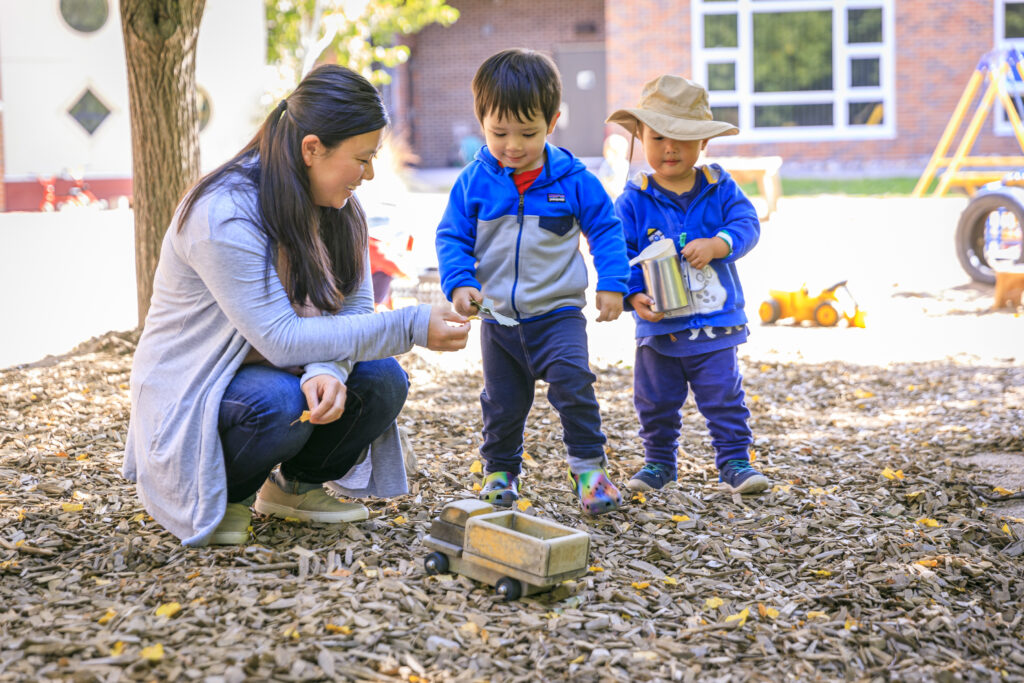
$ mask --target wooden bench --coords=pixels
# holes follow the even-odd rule
[[[703,163],[714,163],[718,164],[727,171],[738,184],[756,181],[760,192],[765,201],[766,207],[765,213],[760,218],[766,221],[777,209],[777,202],[782,193],[780,170],[782,163],[782,158],[778,156],[768,156],[764,157],[721,157],[705,158]]]

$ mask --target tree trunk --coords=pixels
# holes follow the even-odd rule
[[[198,116],[196,102],[195,57],[200,23],[206,0],[119,0],[126,57],[131,121],[133,165],[133,192],[138,313],[140,326],[144,323],[149,307],[161,243],[177,204],[199,174]]]

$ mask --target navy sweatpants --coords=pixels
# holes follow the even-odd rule
[[[547,317],[510,327],[488,322],[481,326],[481,339],[484,387],[481,396],[484,441],[480,451],[488,472],[503,471],[518,475],[521,469],[525,423],[534,399],[536,382],[539,378],[549,383],[548,400],[560,415],[570,467],[575,473],[602,466],[605,458],[604,445],[606,440],[601,430],[599,408],[593,387],[596,378],[590,369],[584,316],[581,311],[574,309],[555,313]]]
[[[645,447],[645,461],[676,467],[676,458],[681,422],[681,409],[691,388],[698,409],[705,418],[716,455],[716,465],[720,470],[726,461],[733,459],[748,459],[752,437],[747,422],[750,414],[745,404],[735,346],[694,356],[678,357],[666,356],[646,346],[638,346],[636,353],[634,380],[634,402],[641,426],[639,433]]]

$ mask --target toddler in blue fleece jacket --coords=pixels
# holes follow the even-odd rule
[[[480,451],[486,467],[481,499],[500,506],[511,506],[519,495],[524,425],[534,398],[536,379],[549,383],[548,398],[560,415],[568,458],[569,481],[585,512],[596,515],[619,509],[622,497],[606,472],[605,442],[590,368],[584,315],[587,272],[579,247],[580,233],[587,238],[598,277],[596,297],[599,322],[615,320],[622,311],[629,271],[622,226],[600,181],[567,151],[546,143],[560,114],[561,80],[552,59],[530,50],[514,49],[496,53],[482,64],[473,80],[474,105],[487,143],[458,177],[436,236],[442,290],[462,315],[482,313],[481,339],[484,385],[481,395],[484,439]],[[478,307],[486,299],[492,300],[494,312],[519,324],[505,327]]]
[[[757,243],[761,228],[753,206],[727,172],[717,165],[694,167],[710,138],[739,132],[732,124],[713,120],[705,87],[679,76],[665,75],[645,84],[639,107],[618,110],[607,119],[622,126],[640,141],[653,174],[639,174],[616,200],[615,211],[622,220],[631,259],[656,240],[671,239],[679,248],[684,279],[689,289],[689,303],[670,317],[653,310],[654,301],[646,291],[641,266],[632,269],[627,300],[638,324],[633,396],[645,450],[645,465],[626,484],[633,491],[659,489],[677,477],[677,453],[682,407],[690,388],[708,427],[723,488],[734,493],[756,493],[768,487],[768,479],[752,467],[749,460],[751,436],[735,348],[748,337],[743,294],[735,263]]]

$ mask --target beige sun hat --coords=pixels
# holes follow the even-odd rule
[[[618,124],[634,135],[638,135],[637,122],[641,122],[663,136],[677,140],[702,140],[725,135],[736,135],[739,131],[737,127],[725,122],[713,120],[706,89],[700,84],[680,76],[663,75],[645,84],[638,107],[620,109],[610,115],[605,122]]]

